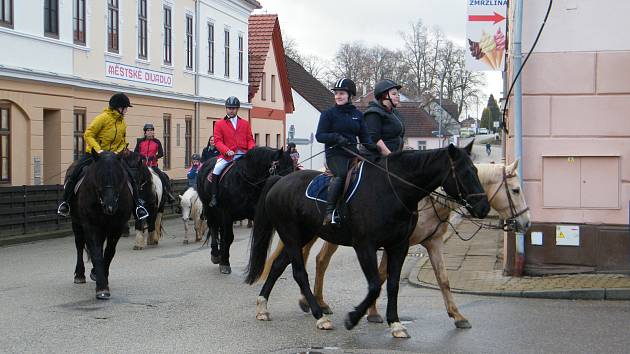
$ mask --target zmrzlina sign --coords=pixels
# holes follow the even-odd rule
[[[467,35],[466,68],[471,71],[502,71],[504,67],[505,52],[506,46],[506,32],[507,0],[468,0]]]
[[[154,85],[169,87],[173,87],[173,75],[171,74],[159,72],[112,62],[106,62],[106,76],[124,80],[144,83]]]

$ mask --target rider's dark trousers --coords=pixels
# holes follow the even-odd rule
[[[345,179],[347,174],[349,165],[351,158],[344,156],[333,156],[326,158],[326,165],[333,175],[328,188],[327,207],[331,212],[333,210],[336,203],[343,191]]]

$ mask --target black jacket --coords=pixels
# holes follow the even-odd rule
[[[203,149],[201,158],[201,162],[203,163],[210,159],[219,155],[220,155],[220,153],[216,147],[217,146],[213,146],[211,149],[208,145],[207,147]]]
[[[364,117],[371,140],[375,143],[382,140],[391,152],[396,152],[402,150],[404,141],[403,139],[405,131],[404,124],[404,119],[400,113],[394,108],[390,113],[379,102],[371,101],[368,106],[368,108],[364,114]]]
[[[326,150],[326,157],[341,155],[349,157],[354,157],[337,145],[339,137],[342,136],[350,143],[345,147],[357,153],[357,135],[361,143],[368,144],[372,144],[362,114],[352,103],[340,106],[336,105],[321,114],[317,130],[316,137],[318,142],[325,144]],[[330,149],[333,145],[334,148]]]

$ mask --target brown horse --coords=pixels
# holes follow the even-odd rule
[[[455,326],[459,328],[471,328],[470,322],[459,312],[451,293],[447,274],[442,255],[443,237],[447,230],[448,225],[445,221],[449,219],[453,206],[448,203],[443,203],[430,196],[421,200],[418,205],[418,220],[417,225],[409,240],[410,246],[421,244],[426,248],[445,302],[448,314],[455,322]],[[520,190],[517,172],[518,160],[507,167],[501,164],[476,164],[480,181],[486,193],[492,208],[498,212],[501,219],[505,220],[509,227],[521,231],[527,230],[530,225],[530,214],[523,195]],[[329,306],[323,299],[323,279],[331,258],[339,246],[325,241],[316,259],[316,276],[314,288],[314,294],[320,306],[328,314],[332,313]],[[276,249],[269,259],[261,278],[265,279],[273,261],[281,252],[284,246],[280,240]],[[367,318],[369,322],[384,322],[373,303],[369,308]],[[383,253],[379,268],[381,283],[387,278],[387,254]],[[304,247],[303,252],[305,263],[316,238]],[[304,312],[309,312],[309,305],[303,295],[298,303]]]

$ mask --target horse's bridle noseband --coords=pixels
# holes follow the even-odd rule
[[[485,196],[487,193],[469,193],[465,190],[464,186],[460,181],[456,172],[455,164],[453,160],[450,155],[448,156],[451,167],[451,172],[450,174],[452,177],[454,179],[457,190],[458,197],[454,201],[468,209],[474,209],[474,205],[475,206],[484,200],[481,200],[473,205],[471,205],[466,199],[472,196]],[[447,174],[441,184],[443,188],[446,181],[449,176],[449,174]],[[465,196],[462,191],[466,193]]]
[[[528,211],[529,211],[529,207],[524,208],[520,211],[517,211],[513,200],[511,196],[507,182],[508,178],[516,178],[518,175],[511,173],[507,175],[505,166],[503,166],[502,175],[502,181],[495,191],[489,199],[489,203],[493,200],[501,189],[501,187],[505,187],[506,195],[511,215],[508,219],[504,220],[503,231],[512,231],[516,229],[516,219]]]

